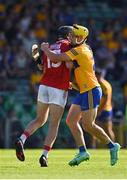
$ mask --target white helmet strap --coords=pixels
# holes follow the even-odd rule
[[[84,41],[84,39],[83,39],[80,41],[77,40],[77,37],[75,41],[76,41],[76,45],[77,43],[78,45],[83,43]]]

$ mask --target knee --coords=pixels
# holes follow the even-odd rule
[[[91,124],[87,123],[85,125],[85,130],[90,133],[91,132],[92,132],[95,126],[95,123],[89,123]]]

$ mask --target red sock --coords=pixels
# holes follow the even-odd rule
[[[49,151],[51,150],[51,147],[46,145],[44,145],[44,150]]]
[[[25,138],[27,138],[31,135],[26,131],[25,130],[23,134],[27,137]]]
[[[27,131],[24,131],[22,135],[20,137],[21,141],[22,139],[23,144],[24,144],[26,140],[30,135]]]
[[[51,149],[51,147],[46,145],[44,145],[43,155],[47,158],[48,158],[48,154]]]

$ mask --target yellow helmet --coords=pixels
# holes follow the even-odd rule
[[[89,34],[89,31],[86,27],[75,24],[73,24],[73,31],[76,37],[77,36],[81,36],[85,39]]]

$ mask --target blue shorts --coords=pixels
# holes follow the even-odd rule
[[[105,110],[101,112],[101,113],[97,118],[98,121],[105,122],[112,120],[112,114],[113,114],[111,109],[111,111],[107,111]]]
[[[73,102],[71,103],[73,104],[80,105],[82,111],[83,111],[95,108],[99,106],[102,95],[102,91],[100,87],[96,87],[94,88],[89,91],[82,93],[77,93],[77,95]]]

